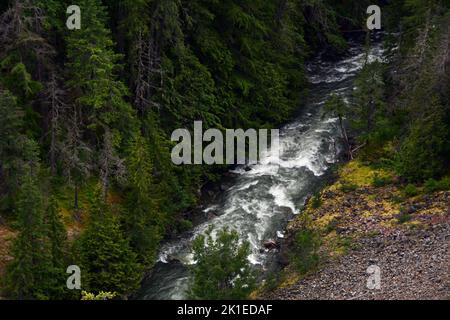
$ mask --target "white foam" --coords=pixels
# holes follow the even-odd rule
[[[286,207],[291,209],[292,213],[296,212],[297,210],[294,204],[291,199],[289,199],[286,188],[282,185],[275,185],[270,188],[269,193],[270,194],[274,197],[274,202],[277,206],[282,207]]]
[[[248,183],[241,187],[236,190],[237,191],[243,191],[248,189],[253,186],[257,185],[259,182],[260,181],[256,180],[254,181],[253,181],[249,183]]]

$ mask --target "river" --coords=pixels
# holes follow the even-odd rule
[[[196,236],[211,227],[216,231],[226,227],[234,229],[239,233],[241,238],[249,241],[253,252],[249,257],[250,262],[262,270],[266,269],[273,255],[263,248],[264,241],[284,237],[283,231],[289,220],[301,211],[306,199],[316,192],[325,179],[332,165],[338,161],[341,153],[339,138],[340,134],[336,118],[324,113],[323,106],[331,94],[339,94],[347,100],[353,89],[353,80],[363,66],[366,58],[364,47],[361,43],[351,41],[348,55],[336,62],[325,61],[319,57],[307,66],[311,87],[306,105],[296,119],[280,129],[280,158],[267,153],[263,160],[248,171],[242,166],[232,171],[234,176],[232,186],[221,194],[215,202],[204,211],[217,213],[219,215],[197,226],[190,235],[164,244],[161,248],[158,261],[151,275],[144,282],[137,296],[140,299],[184,299],[189,281],[189,273],[186,266],[193,263],[190,245]],[[375,41],[371,48],[368,60],[379,59],[383,54],[381,41]]]

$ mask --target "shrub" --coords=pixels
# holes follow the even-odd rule
[[[177,228],[179,233],[182,233],[191,230],[193,228],[193,224],[190,220],[182,219],[178,221]]]
[[[399,215],[398,219],[398,223],[401,224],[405,223],[411,220],[412,219],[411,215],[406,213],[403,213]]]
[[[317,209],[321,207],[322,204],[322,200],[320,194],[317,194],[313,196],[311,200],[311,205],[313,209]]]
[[[303,230],[296,233],[294,241],[293,246],[291,253],[291,261],[298,271],[299,273],[304,274],[318,267],[319,261],[319,257],[318,250],[320,246],[320,240],[318,236],[314,231],[310,230]]]
[[[392,183],[392,178],[388,177],[381,177],[377,174],[374,175],[372,182],[372,186],[376,187],[377,188],[383,187]]]
[[[412,184],[408,184],[403,191],[404,195],[408,197],[413,197],[418,195],[419,193],[419,192],[416,186]]]
[[[351,183],[343,182],[340,188],[342,192],[347,193],[352,192],[358,189],[358,186],[355,184]]]
[[[436,179],[431,179],[427,180],[425,184],[424,183],[425,192],[430,193],[431,193],[439,191],[445,191],[450,189],[450,177],[446,177],[439,181],[434,180]]]

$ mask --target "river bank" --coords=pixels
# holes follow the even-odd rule
[[[356,160],[342,166],[337,181],[323,190],[320,195],[320,202],[310,203],[305,211],[288,225],[286,240],[281,253],[288,260],[297,232],[305,229],[314,230],[321,238],[319,251],[320,263],[316,268],[304,274],[299,274],[293,263],[288,263],[282,273],[280,282],[275,289],[262,295],[263,298],[300,300],[309,299],[450,299],[450,191],[444,191],[429,193],[419,189],[416,195],[405,193],[405,186],[389,172],[375,170]],[[368,266],[376,266],[380,268],[381,289],[369,290],[366,283],[370,275],[367,271]],[[374,186],[374,179],[382,175],[389,177],[385,186]]]
[[[165,242],[160,249],[158,260],[150,276],[146,278],[136,296],[137,299],[185,299],[189,281],[189,267],[193,262],[191,243],[196,236],[210,229],[214,233],[227,227],[237,231],[241,239],[250,242],[251,253],[248,259],[260,273],[271,270],[273,264],[278,264],[278,253],[264,244],[284,238],[286,224],[302,211],[306,201],[327,182],[334,166],[340,161],[342,150],[340,138],[338,119],[324,110],[323,106],[332,94],[337,94],[347,98],[352,94],[354,78],[363,67],[368,57],[371,61],[382,58],[383,50],[381,42],[375,42],[368,55],[361,41],[349,42],[349,54],[337,61],[329,61],[318,58],[307,66],[311,85],[308,99],[296,119],[280,128],[280,150],[275,150],[277,157],[268,152],[259,163],[250,167],[240,166],[231,171],[232,184],[221,187],[221,191],[208,207],[201,209],[201,213],[206,219],[191,230],[171,241]]]

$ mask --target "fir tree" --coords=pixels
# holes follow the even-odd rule
[[[59,268],[64,268],[65,257],[67,250],[66,244],[67,238],[67,232],[65,227],[63,223],[58,204],[55,198],[51,197],[45,214],[44,219],[47,229],[47,235],[51,245],[51,249],[52,263],[54,267]]]
[[[17,226],[19,233],[13,244],[12,252],[13,260],[7,267],[6,280],[6,290],[8,295],[14,298],[21,299],[50,299],[54,284],[53,281],[53,273],[51,253],[51,249],[47,240],[45,225],[43,219],[43,202],[41,193],[37,185],[36,179],[31,172],[30,167],[28,176],[24,178],[16,204]]]
[[[128,158],[128,179],[129,189],[127,193],[127,208],[124,220],[131,245],[137,253],[140,260],[148,265],[153,263],[162,233],[161,227],[163,223],[161,215],[158,213],[155,201],[158,192],[152,178],[153,171],[151,158],[149,152],[149,146],[141,135],[137,134],[130,148],[130,155]]]
[[[17,105],[17,100],[8,90],[0,90],[0,176],[1,178],[0,185],[5,184],[2,194],[0,194],[1,199],[0,204],[5,211],[13,205],[14,198],[19,188],[22,178],[27,175],[30,168],[34,168],[39,163],[38,154],[38,148],[35,142],[27,137],[23,132],[24,122],[23,116],[24,112]]]
[[[128,241],[124,236],[120,228],[120,224],[116,216],[114,216],[104,199],[101,188],[97,189],[91,200],[89,214],[89,221],[86,229],[80,239],[79,246],[80,256],[84,282],[83,289],[97,293],[104,291],[116,293],[123,296],[136,289],[141,279],[141,274],[142,268],[136,261],[136,255],[131,249]]]
[[[51,280],[52,284],[50,291],[50,297],[56,300],[71,296],[67,290],[66,281],[67,276],[66,271],[67,266],[66,263],[68,255],[67,238],[67,232],[62,220],[58,204],[55,198],[51,197],[44,215],[44,221],[46,232],[46,236],[50,252],[51,266],[53,275]]]
[[[193,276],[193,282],[191,286],[191,297],[197,299],[225,300],[246,299],[255,287],[255,277],[248,258],[250,251],[249,242],[239,243],[239,235],[235,232],[228,232],[228,230],[223,230],[217,233],[217,239],[214,239],[210,232],[205,236],[202,235],[197,237],[193,244],[194,256],[196,263],[192,268]]]

